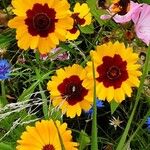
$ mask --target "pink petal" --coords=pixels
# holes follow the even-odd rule
[[[112,18],[116,21],[114,22],[120,23],[124,23],[129,22],[132,18],[133,15],[135,19],[136,18],[140,15],[136,12],[139,12],[139,9],[141,9],[142,4],[134,3],[132,0],[130,3],[130,10],[127,14],[122,16],[123,15],[119,15],[117,14]]]
[[[135,26],[135,30],[138,37],[139,38],[148,45],[150,44],[150,5],[145,4],[144,3],[138,20],[136,21]]]
[[[101,14],[100,19],[105,20],[107,20],[111,18],[113,16],[109,15],[102,15]]]

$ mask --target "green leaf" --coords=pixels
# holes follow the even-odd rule
[[[34,90],[39,84],[41,82],[46,78],[50,75],[48,74],[50,74],[54,71],[49,71],[49,72],[45,74],[39,79],[34,83],[27,89],[22,93],[18,99],[20,100],[18,101],[22,101],[26,99],[24,98],[29,98],[30,94],[33,93]]]
[[[80,144],[79,150],[81,150],[85,149],[90,142],[90,139],[88,135],[82,130],[80,133],[79,140],[79,144],[80,142],[79,146]]]
[[[118,103],[113,100],[110,104],[111,106],[111,114],[113,114],[115,112],[119,105],[119,103]]]
[[[4,107],[6,105],[6,101],[4,97],[0,96],[0,108]]]
[[[2,142],[0,144],[0,150],[14,150],[11,146]]]
[[[98,22],[98,23],[102,25],[103,24],[106,22],[102,20],[101,21],[100,16],[105,13],[106,13],[106,11],[101,9],[102,10],[98,10],[96,4],[97,0],[87,0],[88,5],[90,9],[90,11],[95,18]]]
[[[141,3],[145,3],[150,4],[150,0],[141,0]]]
[[[80,29],[82,33],[89,34],[93,34],[94,32],[94,28],[93,24],[89,24],[91,25],[88,25],[84,27],[79,26]]]

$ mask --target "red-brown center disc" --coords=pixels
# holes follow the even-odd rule
[[[63,98],[64,99],[71,105],[75,105],[77,103],[83,100],[84,98],[84,96],[86,96],[88,92],[88,90],[82,86],[82,80],[80,80],[80,79],[77,75],[73,75],[68,78],[64,79],[62,83],[58,85],[58,89],[61,94],[61,95]]]
[[[27,18],[25,20],[25,24],[26,24],[28,28],[28,32],[33,36],[41,35],[39,36],[42,37],[47,37],[49,33],[50,33],[54,32],[55,28],[55,24],[58,20],[54,17],[56,17],[56,13],[54,9],[53,8],[49,8],[48,4],[44,4],[44,5],[37,3],[35,4],[34,4],[32,9],[27,10],[26,15],[27,13]]]
[[[54,146],[50,144],[46,145],[45,145],[42,150],[55,150]]]
[[[121,55],[116,54],[112,57],[108,56],[104,56],[102,60],[103,60],[103,64],[102,64],[97,67],[97,71],[99,75],[100,76],[95,79],[99,82],[102,82],[104,86],[108,88],[108,87],[112,86],[115,88],[113,89],[120,88],[121,86],[122,82],[128,79],[127,64],[127,62],[122,60],[123,59],[119,56]]]

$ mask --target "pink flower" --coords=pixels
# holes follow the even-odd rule
[[[129,22],[132,18],[136,18],[137,14],[138,16],[137,11],[138,13],[140,8],[141,9],[142,4],[134,3],[136,2],[131,1],[130,4],[130,9],[128,13],[124,15],[117,15],[119,14],[114,15],[114,13],[112,13],[109,11],[108,11],[110,15],[104,15],[100,16],[100,18],[106,20],[104,19],[108,19],[112,17],[113,17],[114,21],[118,23],[124,23]],[[111,10],[111,5],[110,8]]]
[[[70,56],[69,52],[63,52],[59,53],[61,49],[60,47],[56,48],[52,49],[51,54],[51,56],[56,54],[56,56],[50,59],[53,60],[58,60],[62,61],[67,60],[71,57]],[[57,53],[58,53],[58,54],[57,55]]]
[[[135,31],[137,35],[137,37],[147,44],[148,46],[150,43],[150,5],[146,4],[143,4],[143,6],[139,16],[139,18],[133,18],[133,20],[135,24]]]

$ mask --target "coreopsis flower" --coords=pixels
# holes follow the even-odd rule
[[[102,100],[106,100],[105,99],[109,102],[113,100],[113,98],[116,102],[120,103],[125,99],[125,95],[131,97],[132,89],[132,87],[138,87],[140,82],[138,78],[141,74],[140,70],[139,72],[138,70],[140,66],[139,64],[136,64],[138,59],[138,54],[134,53],[133,52],[132,48],[126,48],[124,44],[122,43],[117,42],[113,43],[109,42],[109,43],[101,45],[102,46],[97,46],[95,52],[93,49],[90,53],[92,59],[94,63],[95,70],[96,86],[96,93],[98,98]],[[87,85],[92,83],[93,78],[92,67],[92,63],[91,61],[87,63],[86,71],[87,69],[87,76],[88,78],[84,81]]]
[[[22,49],[26,50],[29,48],[34,49],[38,49],[41,54],[45,54],[49,52],[50,50],[51,49],[57,47],[55,46],[59,44],[59,41],[64,41],[66,40],[66,36],[67,30],[71,29],[73,25],[73,19],[71,18],[70,5],[67,1],[68,0],[52,0],[48,1],[42,0],[30,0],[32,1],[26,0],[12,0],[12,4],[14,8],[13,12],[17,15],[16,17],[9,21],[8,26],[12,28],[16,28],[16,38],[18,41],[18,46]]]
[[[0,80],[4,80],[9,78],[11,65],[10,65],[6,59],[0,59]]]
[[[91,106],[93,99],[93,93],[89,86],[85,86],[83,83],[86,77],[86,71],[79,65],[75,64],[72,66],[65,67],[63,70],[62,68],[57,70],[56,73],[47,84],[47,88],[50,92],[50,97],[52,101],[52,104],[56,107],[58,107],[63,110],[62,111],[63,114],[66,113],[67,117],[73,118],[73,117],[82,115],[81,114],[81,110],[88,111],[91,107]]]
[[[133,20],[135,24],[135,30],[137,37],[147,44],[148,46],[150,43],[150,21],[149,23],[150,17],[150,5],[146,4],[143,4],[143,5],[140,12],[137,14],[138,15],[134,17]]]
[[[113,12],[113,9],[111,8],[112,6],[110,7],[110,11],[109,9],[108,12],[110,14],[106,15],[101,15],[100,18],[104,20],[106,19],[110,19],[112,17],[115,22],[120,23],[124,23],[128,22],[132,20],[132,18],[137,18],[137,17],[139,14],[142,4],[139,4],[132,1],[129,2],[131,3],[126,2],[128,3],[124,6],[127,6],[127,9],[124,10],[122,14],[121,12],[121,14],[116,12],[117,13]],[[121,8],[118,8],[118,12],[120,9]]]
[[[81,4],[81,6],[79,3],[75,3],[77,4],[75,5],[74,10],[72,14],[72,18],[74,19],[74,24],[72,28],[68,30],[67,35],[67,39],[69,40],[73,40],[77,39],[80,34],[80,32],[78,28],[78,24],[79,25],[82,27],[83,27],[90,24],[91,22],[91,18],[92,18],[91,16],[90,9],[86,3]]]
[[[62,140],[64,146],[66,150],[77,150],[77,147],[78,143],[72,141],[71,130],[68,130],[67,128],[67,124],[65,123],[61,124],[60,121],[47,120],[43,120],[40,122],[36,122],[34,127],[28,126],[26,127],[26,131],[23,132],[21,136],[21,140],[19,140],[17,141],[18,145],[16,148],[16,150],[60,150],[62,149],[60,140],[61,141]],[[61,139],[60,138],[61,136]]]

